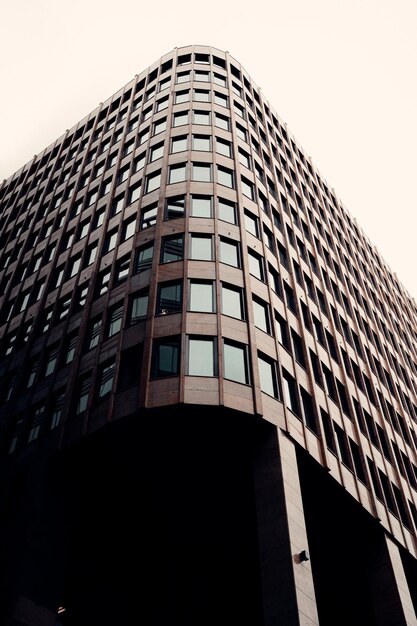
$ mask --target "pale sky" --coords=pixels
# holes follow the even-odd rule
[[[146,2],[135,0],[2,0],[0,18],[0,57],[2,61],[2,96],[0,108],[0,180],[6,178],[148,66],[173,48],[191,44],[211,45],[229,52],[241,63],[319,169],[412,296],[417,296],[416,252],[417,210],[415,187],[417,168],[417,0],[260,0],[256,2],[169,0]]]

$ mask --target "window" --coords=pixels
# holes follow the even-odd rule
[[[240,267],[240,260],[239,247],[238,243],[228,239],[221,237],[220,240],[220,262],[237,267]]]
[[[189,287],[189,310],[199,312],[215,312],[213,282],[209,281],[205,281],[191,280]]]
[[[145,193],[149,193],[159,188],[160,187],[161,177],[161,172],[160,170],[151,174],[146,177],[146,182]]]
[[[117,178],[117,184],[119,184],[123,182],[128,179],[129,173],[129,165],[119,172],[119,174]]]
[[[214,376],[216,371],[215,362],[215,338],[199,337],[189,337],[188,344],[188,374],[196,376]]]
[[[226,186],[232,188],[234,188],[234,171],[228,169],[221,166],[217,166],[217,177],[218,183]]]
[[[137,249],[135,267],[135,272],[138,273],[145,270],[150,269],[152,265],[153,253],[153,243],[141,247]]]
[[[295,379],[285,370],[283,370],[282,383],[283,389],[283,393],[286,405],[292,412],[298,416],[301,416],[297,386]]]
[[[129,189],[128,196],[128,203],[129,205],[138,200],[140,196],[141,187],[141,183],[139,181],[139,183]]]
[[[195,260],[202,260],[209,261],[213,260],[213,239],[211,235],[195,234],[190,234],[190,245],[189,258]]]
[[[231,157],[232,155],[232,146],[231,142],[224,140],[225,139],[216,138],[216,151],[221,154],[227,157]]]
[[[183,217],[185,208],[185,196],[175,196],[170,198],[167,198],[165,210],[165,219],[175,219],[181,217]]]
[[[176,82],[178,83],[182,83],[190,81],[190,71],[185,71],[187,72],[181,72],[177,73]]]
[[[236,123],[236,132],[237,136],[243,140],[243,141],[247,142],[247,132],[240,124]]]
[[[158,112],[159,112],[167,108],[169,99],[167,95],[166,97],[162,98],[161,99],[157,101],[155,111]],[[170,80],[171,79],[167,79],[165,82],[169,84]],[[160,82],[160,88],[161,86],[162,82],[161,84]]]
[[[166,337],[166,338],[155,340],[154,343],[152,371],[153,378],[159,378],[171,376],[176,376],[179,374],[180,356],[180,337]]]
[[[276,311],[275,314],[275,325],[276,333],[279,343],[284,346],[287,350],[291,351],[291,345],[290,341],[288,325],[285,319],[280,316]]]
[[[44,375],[46,377],[52,374],[54,371],[57,363],[59,351],[59,347],[60,346],[56,345],[48,349],[45,366]]]
[[[205,102],[209,102],[210,100],[210,93],[208,90],[196,89],[194,91],[193,100],[196,101]]]
[[[278,397],[276,374],[276,366],[275,362],[271,360],[267,357],[258,353],[258,366],[260,381],[260,385],[261,391],[267,394],[276,398]]]
[[[99,275],[96,288],[97,294],[99,296],[105,294],[108,290],[111,272],[112,271],[108,270]]]
[[[175,235],[163,238],[162,242],[161,251],[161,263],[172,262],[184,259],[183,258],[184,239],[183,235]]]
[[[228,285],[222,283],[221,288],[221,302],[222,314],[230,316],[239,319],[245,319],[244,313],[243,298],[242,289]]]
[[[220,220],[226,221],[230,223],[236,224],[236,205],[232,202],[219,197],[218,202],[218,216]]]
[[[34,441],[38,438],[42,424],[44,420],[45,414],[45,405],[39,405],[34,409],[32,417],[31,422],[28,438],[28,443]]]
[[[213,82],[223,87],[227,87],[227,83],[226,78],[221,75],[217,73],[214,73]]]
[[[196,124],[205,125],[209,125],[210,123],[210,112],[206,111],[193,111],[193,123]]]
[[[107,324],[107,337],[110,337],[117,333],[121,330],[123,313],[123,302],[110,309]]]
[[[131,297],[130,306],[130,324],[134,324],[140,321],[147,316],[148,304],[149,297],[148,290],[144,290],[135,294]]]
[[[169,184],[185,181],[186,179],[186,163],[181,163],[183,164],[178,164],[170,166],[169,171]]]
[[[181,136],[173,137],[172,140],[171,149],[171,153],[175,153],[187,150],[187,138],[186,134]]]
[[[239,162],[243,165],[249,169],[250,169],[250,158],[248,154],[240,148],[239,149]]]
[[[145,157],[145,153],[144,153],[140,155],[134,160],[134,172],[137,172],[143,168],[145,164],[146,159]]]
[[[192,180],[202,182],[211,182],[211,164],[201,163],[192,163]]]
[[[250,274],[262,281],[264,280],[264,273],[263,258],[255,253],[248,249],[248,256],[249,268]]]
[[[271,328],[269,312],[268,305],[265,303],[257,299],[253,299],[253,303],[254,321],[256,327],[269,334],[271,334]]]
[[[124,206],[124,195],[122,195],[115,198],[114,199],[112,203],[111,213],[112,215],[113,216],[121,212]],[[104,213],[103,211],[103,215],[104,217]]]
[[[192,150],[206,151],[210,151],[211,149],[211,137],[206,135],[193,135],[192,138]]]
[[[223,347],[224,373],[224,378],[237,382],[245,384],[248,384],[249,380],[249,376],[247,358],[247,347],[241,344],[230,342],[225,340]]]
[[[156,314],[163,314],[176,313],[181,311],[182,303],[182,282],[176,281],[178,282],[166,283],[160,284],[158,289],[157,306]]]
[[[147,141],[149,137],[150,132],[149,128],[147,128],[139,134],[139,145],[141,145]]]
[[[87,409],[88,403],[89,394],[92,382],[92,377],[91,372],[79,379],[78,384],[78,388],[76,410],[77,415],[83,412]]]
[[[245,229],[256,237],[259,238],[259,219],[251,213],[250,212],[245,210],[244,215],[245,223]]]
[[[188,90],[184,90],[180,91],[175,92],[175,104],[183,103],[184,102],[189,101],[190,97],[190,91]]]
[[[167,122],[166,118],[159,120],[153,124],[153,135],[155,135],[166,130]]]
[[[115,362],[108,362],[100,366],[99,371],[99,380],[98,397],[103,397],[110,393],[112,390],[116,367]]]
[[[164,150],[164,143],[162,142],[158,144],[157,144],[151,148],[150,158],[150,162],[152,162],[160,158],[162,158]]]
[[[56,394],[51,416],[51,423],[50,428],[53,429],[57,427],[60,423],[63,412],[65,401],[65,394],[62,390],[62,392]]]
[[[188,123],[188,111],[184,111],[186,112],[175,113],[173,117],[173,127],[176,127],[184,125]]]
[[[254,188],[253,183],[241,176],[242,192],[243,194],[253,200],[255,199]]]
[[[88,350],[98,345],[100,336],[102,320],[100,316],[90,321],[89,326],[87,344],[87,348]]]
[[[209,196],[193,195],[191,197],[191,215],[194,217],[212,217],[212,197]]]
[[[141,215],[140,225],[140,229],[142,230],[154,225],[156,223],[158,206],[156,202],[146,207],[143,207]]]
[[[123,223],[122,237],[122,241],[124,241],[128,239],[134,235],[135,233],[136,221],[136,217],[134,217],[129,220]]]
[[[209,82],[209,74],[211,74],[207,71],[195,70],[194,75],[194,77],[195,81],[204,82]]]
[[[116,245],[117,237],[117,230],[114,230],[106,235],[104,250],[104,254],[114,249]]]
[[[74,333],[74,334],[69,335],[66,340],[66,345],[65,364],[69,364],[73,359],[75,354],[76,344],[77,346],[78,335]]]
[[[223,115],[216,113],[215,114],[215,126],[224,130],[230,130],[230,122],[229,118]]]

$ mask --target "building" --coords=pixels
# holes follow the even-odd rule
[[[0,185],[0,231],[1,469],[0,478],[1,623],[45,626],[138,623],[190,626],[219,624],[352,626],[417,624],[417,435],[417,306],[238,62],[227,53],[210,47],[189,46],[169,52]]]

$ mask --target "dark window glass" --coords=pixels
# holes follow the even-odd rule
[[[155,340],[154,345],[152,371],[154,378],[159,378],[171,376],[176,376],[179,374],[180,354],[180,337],[168,337],[163,339]]]
[[[156,314],[166,314],[180,312],[182,305],[182,282],[174,282],[172,283],[160,284],[158,289],[157,308]]]

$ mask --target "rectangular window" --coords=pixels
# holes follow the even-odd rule
[[[181,312],[182,304],[182,282],[176,281],[178,282],[166,283],[160,284],[158,289],[157,306],[156,314],[165,315],[171,313]]]
[[[218,200],[218,217],[222,220],[230,223],[237,224],[236,217],[236,204],[232,202],[219,197]]]
[[[249,268],[250,274],[262,281],[264,281],[264,272],[263,257],[262,257],[248,249],[248,256]]]
[[[244,310],[242,289],[221,283],[221,300],[222,314],[230,316],[239,319],[245,319]]]
[[[102,320],[100,316],[90,321],[89,326],[88,336],[87,343],[87,349],[91,349],[98,345],[100,336]]]
[[[91,373],[90,373],[79,379],[78,384],[78,389],[76,409],[76,413],[77,415],[83,412],[87,409],[90,390],[92,382],[92,377]]]
[[[240,257],[239,244],[231,240],[221,237],[220,238],[220,261],[229,265],[236,267],[240,267]]]
[[[117,261],[114,280],[114,284],[117,284],[121,282],[126,279],[129,273],[130,259],[130,255],[126,255]]]
[[[153,378],[160,378],[172,376],[178,376],[180,363],[180,337],[166,337],[155,341],[154,340],[152,370]]]
[[[215,312],[213,282],[209,281],[205,281],[191,280],[189,287],[189,310],[199,312]]]
[[[195,234],[190,234],[190,247],[189,258],[195,260],[202,260],[209,261],[213,260],[213,239],[211,235]]]
[[[173,184],[179,182],[186,181],[186,163],[181,163],[183,164],[178,164],[170,166],[169,171],[169,184]]]
[[[160,170],[158,171],[148,175],[146,178],[145,193],[149,193],[155,190],[160,188],[161,178],[161,172]]]
[[[174,262],[183,259],[184,239],[184,235],[174,235],[167,237],[163,238],[162,242],[161,251],[161,263]]]
[[[209,82],[209,78],[210,74],[208,71],[205,71],[195,70],[194,75],[194,80],[198,82]]]
[[[215,357],[215,338],[199,337],[189,337],[188,346],[188,375],[199,376],[216,376]]]
[[[150,205],[142,208],[140,224],[140,229],[142,230],[154,225],[157,219],[157,214],[158,206],[156,202]]]
[[[172,138],[171,149],[171,153],[176,153],[181,152],[187,150],[187,138],[186,134],[181,136],[177,136]]]
[[[192,148],[193,150],[202,151],[210,151],[211,149],[211,137],[206,135],[193,135],[192,138]]]
[[[188,124],[188,111],[183,112],[175,113],[173,117],[173,127],[176,127]]]
[[[151,148],[150,158],[150,162],[156,161],[157,159],[162,158],[164,150],[164,143],[162,142],[158,144],[157,144]]]
[[[226,186],[230,188],[234,188],[234,171],[221,166],[217,166],[217,180],[219,184]]]
[[[107,322],[107,337],[110,337],[117,333],[121,330],[123,313],[123,303],[115,306],[110,309]]]
[[[215,91],[214,94],[214,103],[224,107],[228,107],[228,98],[224,94]]]
[[[112,390],[116,367],[115,362],[108,362],[100,366],[99,371],[99,380],[98,397],[100,398],[105,396],[109,394]]]
[[[177,196],[171,197],[166,199],[165,214],[165,219],[169,220],[172,219],[176,219],[184,216],[185,206],[185,196]]]
[[[131,297],[130,306],[130,324],[134,324],[142,320],[147,316],[148,304],[149,299],[148,290],[144,290],[135,294]]]
[[[210,182],[212,177],[211,164],[201,163],[192,163],[192,180],[202,182]]]
[[[77,257],[79,258],[71,259],[70,262],[70,271],[69,276],[70,278],[76,275],[78,272],[80,268],[81,262],[81,257]]]
[[[190,71],[185,71],[187,72],[181,72],[177,73],[176,80],[177,83],[182,83],[191,81],[190,80]]]
[[[249,376],[247,358],[247,346],[240,344],[224,340],[223,348],[224,370],[224,378],[240,383],[245,384],[249,384]]]
[[[122,240],[123,241],[127,240],[135,234],[136,221],[136,217],[133,217],[133,218],[123,223]]]
[[[230,119],[227,117],[223,115],[216,113],[215,114],[215,126],[224,130],[230,131]]]
[[[56,394],[51,417],[51,422],[50,426],[51,430],[57,427],[60,423],[64,408],[65,400],[65,393],[61,392]]]
[[[190,90],[180,90],[182,91],[177,91],[175,94],[175,104],[178,104],[189,101],[190,97]]]
[[[116,245],[117,237],[117,230],[114,230],[106,235],[104,250],[105,254],[106,253],[114,249]]]
[[[194,217],[212,217],[212,197],[209,196],[193,195],[191,197],[191,215]]]
[[[165,118],[160,120],[159,120],[153,124],[153,135],[159,134],[160,133],[166,130],[167,124],[167,119]]]
[[[243,177],[241,177],[242,193],[246,196],[252,200],[255,200],[254,187],[253,183],[250,182],[250,181]]]
[[[77,343],[78,339],[78,335],[76,334],[72,334],[67,337],[66,341],[66,345],[65,364],[69,364],[73,360],[75,353]]]
[[[285,370],[283,370],[282,382],[283,388],[283,392],[286,406],[297,416],[301,416],[299,405],[298,393],[295,379]]]
[[[256,237],[259,238],[259,220],[256,216],[249,212],[250,211],[245,210],[244,214],[245,224],[245,229]]]
[[[232,146],[231,142],[224,140],[225,139],[216,138],[216,152],[223,155],[227,157],[232,157]]]
[[[153,250],[154,248],[152,243],[141,247],[137,249],[135,267],[135,272],[138,273],[146,270],[152,268]]]
[[[59,351],[59,347],[60,346],[56,345],[48,349],[45,366],[44,375],[46,377],[52,374],[54,371],[57,363]]]
[[[193,99],[194,101],[205,102],[209,102],[210,100],[210,90],[196,89],[194,91]]]
[[[195,124],[206,125],[210,125],[210,112],[206,111],[193,111],[193,123]]]
[[[261,356],[258,352],[258,368],[260,380],[260,385],[261,391],[267,394],[276,398],[278,397],[278,390],[276,376],[276,363],[264,355]]]
[[[268,305],[264,302],[257,299],[253,299],[253,303],[254,321],[256,327],[269,334],[271,334],[271,328],[269,310]]]

